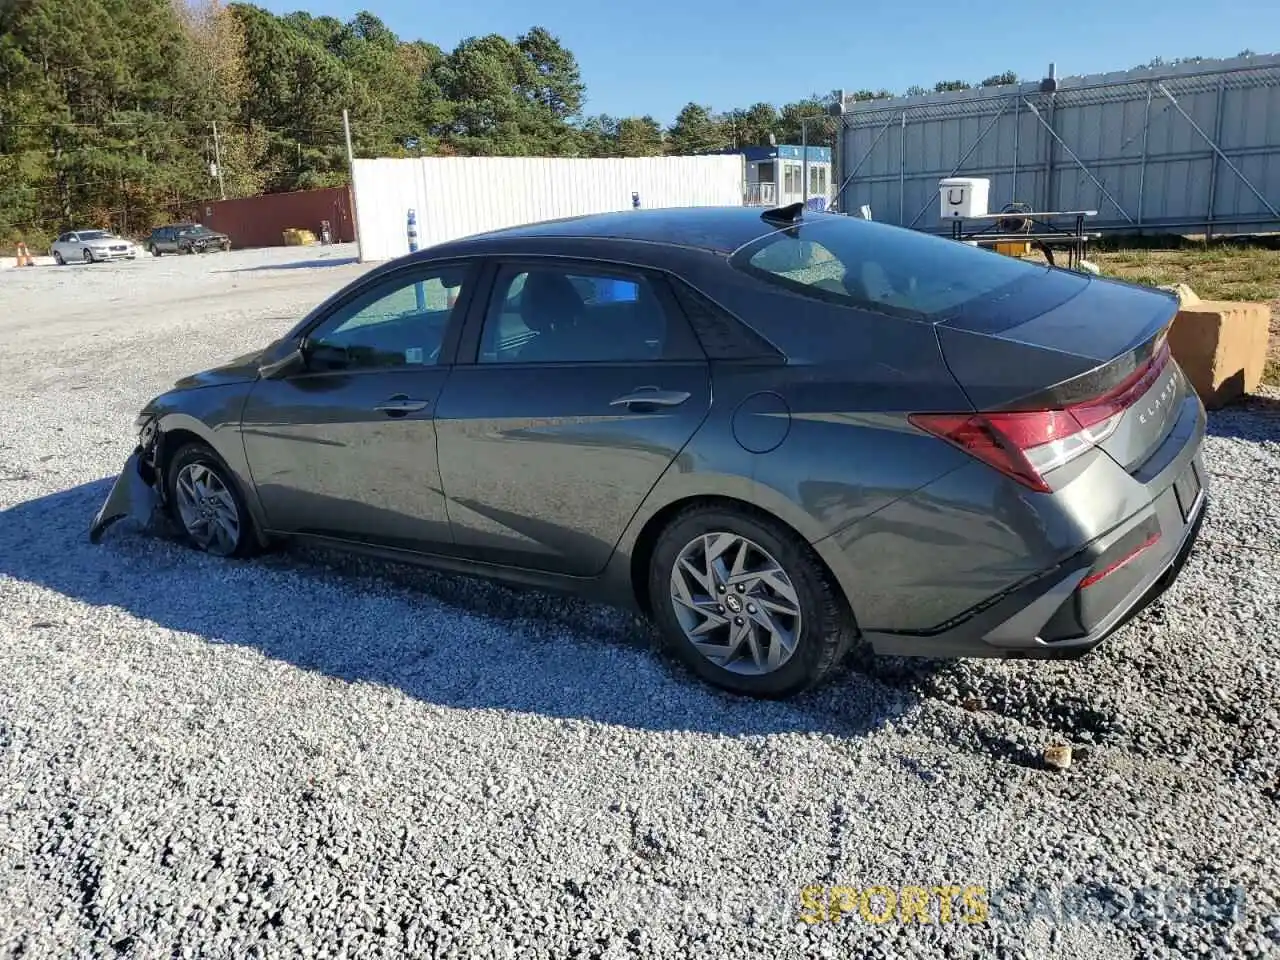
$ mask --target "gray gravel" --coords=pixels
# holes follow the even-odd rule
[[[217,561],[120,527],[91,548],[85,528],[129,450],[135,410],[177,377],[250,348],[280,333],[300,311],[364,269],[346,248],[254,252],[0,273],[0,765],[0,955],[16,956],[868,957],[1135,957],[1280,956],[1280,504],[1280,399],[1213,415],[1207,453],[1215,493],[1203,540],[1171,594],[1095,654],[1078,663],[855,661],[831,687],[787,705],[746,702],[713,693],[652,654],[643,623],[577,602],[314,552],[288,551],[247,563]],[[802,922],[801,887],[938,886],[986,886],[988,923],[944,923]],[[1041,751],[1058,742],[1076,748],[1067,772],[1044,770]]]

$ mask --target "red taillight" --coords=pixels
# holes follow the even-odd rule
[[[977,413],[911,414],[908,420],[918,428],[956,446],[1031,489],[1040,492],[1052,492],[1044,477],[1045,473],[1074,459],[1100,443],[1116,429],[1125,411],[1143,396],[1168,365],[1171,354],[1164,337],[1150,360],[1118,385],[1098,397],[1059,409],[1024,411],[998,411]]]
[[[1161,533],[1157,532],[1150,535],[1146,540],[1124,556],[1110,564],[1101,570],[1087,576],[1079,583],[1079,589],[1083,589],[1093,585],[1126,566],[1144,552],[1154,546],[1160,539]]]

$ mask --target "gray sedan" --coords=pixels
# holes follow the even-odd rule
[[[1072,657],[1090,650],[1169,586],[1191,549],[1205,511],[1204,410],[1170,353],[1166,338],[1178,301],[1160,292],[1026,262],[876,222],[804,211],[799,204],[774,210],[731,208],[629,211],[537,224],[447,243],[382,265],[327,299],[275,343],[180,382],[141,411],[137,448],[90,528],[95,541],[115,518],[161,510],[196,549],[242,558],[279,539],[304,540],[542,588],[575,591],[652,616],[667,649],[708,682],[751,696],[786,697],[824,680],[856,642],[893,655]]]
[[[52,246],[51,253],[58,265],[73,262],[95,263],[115,260],[136,259],[138,254],[137,248],[132,242],[101,229],[88,229],[67,232],[59,236]]]

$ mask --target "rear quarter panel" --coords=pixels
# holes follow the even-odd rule
[[[886,558],[874,554],[887,548],[897,552],[893,566],[937,568],[931,544],[875,526],[874,517],[939,478],[973,463],[965,454],[910,427],[907,414],[921,409],[968,409],[962,393],[942,364],[931,326],[846,310],[821,306],[800,320],[807,303],[786,304],[794,312],[790,324],[809,323],[814,329],[800,335],[811,339],[822,360],[798,359],[790,363],[720,362],[712,363],[713,407],[706,421],[658,483],[628,533],[632,542],[649,518],[669,504],[691,497],[717,495],[742,500],[777,517],[819,548],[859,617],[864,606],[879,614]],[[862,534],[875,537],[874,549],[858,549]]]

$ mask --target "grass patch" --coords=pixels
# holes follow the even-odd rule
[[[1090,257],[1106,275],[1150,285],[1185,283],[1204,299],[1273,301],[1280,298],[1280,251],[1259,247],[1245,247],[1214,245],[1199,248],[1169,250],[1131,249],[1091,252]]]
[[[1104,275],[1151,286],[1186,284],[1205,300],[1252,301],[1269,303],[1272,309],[1271,340],[1262,382],[1280,387],[1280,250],[1269,245],[1222,241],[1210,243],[1183,240],[1176,244],[1167,244],[1162,248],[1151,246],[1114,248],[1096,247],[1090,250],[1089,259],[1096,263]]]

